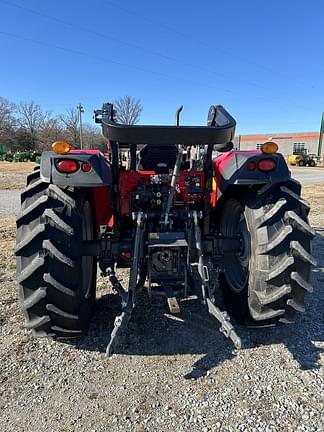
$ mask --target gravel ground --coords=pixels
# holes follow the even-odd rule
[[[119,304],[118,299],[107,290],[103,280],[99,278],[96,317],[87,336],[72,344],[55,342],[45,339],[34,340],[23,327],[23,315],[17,304],[17,289],[13,254],[15,230],[13,217],[0,217],[0,357],[0,431],[9,431],[176,431],[301,431],[324,431],[324,387],[323,364],[324,338],[324,187],[305,189],[306,196],[313,202],[311,221],[316,228],[317,235],[314,244],[314,252],[319,264],[313,271],[314,293],[307,297],[306,311],[293,326],[255,330],[237,327],[245,348],[236,352],[230,343],[217,331],[218,325],[195,300],[183,301],[181,315],[177,318],[168,315],[165,302],[150,304],[144,293],[140,297],[138,307],[130,324],[124,341],[110,360],[103,355]],[[124,271],[118,276],[125,281],[128,273]]]
[[[34,167],[38,165],[32,162],[23,162],[15,163],[0,161],[0,189],[20,189],[25,187],[26,181],[26,175],[33,171]]]
[[[21,189],[7,190],[1,190],[0,188],[0,215],[6,216],[11,215],[17,215],[19,211],[20,205],[20,199]]]

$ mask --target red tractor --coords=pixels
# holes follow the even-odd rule
[[[301,185],[292,178],[282,155],[276,152],[278,148],[275,143],[265,143],[260,151],[233,151],[235,121],[221,105],[210,107],[207,126],[179,126],[179,107],[176,126],[146,126],[122,125],[115,122],[113,105],[106,102],[101,110],[95,111],[95,120],[102,125],[103,134],[108,142],[109,152],[107,156],[96,150],[74,150],[65,142],[54,143],[53,150],[42,153],[40,167],[27,177],[27,186],[21,196],[21,210],[17,220],[17,277],[20,287],[20,299],[26,318],[26,327],[32,330],[34,336],[51,336],[57,338],[76,337],[87,330],[96,296],[96,280],[97,264],[121,299],[121,314],[117,316],[107,349],[108,354],[112,353],[119,335],[130,319],[138,290],[145,287],[149,296],[164,293],[171,313],[179,313],[179,300],[195,294],[220,323],[220,330],[240,349],[241,341],[229,319],[229,313],[240,323],[258,326],[292,323],[296,312],[304,312],[304,294],[313,290],[310,281],[311,266],[316,264],[311,254],[311,243],[314,233],[308,222],[309,205],[300,197]],[[114,272],[117,266],[130,268],[128,287],[123,287]],[[214,300],[217,289],[222,291],[226,311],[221,311]],[[186,157],[193,145],[196,157],[193,165]],[[128,166],[124,167],[122,155],[129,154]],[[221,153],[213,159],[213,151]]]

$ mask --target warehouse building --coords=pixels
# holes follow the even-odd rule
[[[317,155],[319,144],[319,132],[302,132],[300,133],[273,133],[258,135],[239,135],[234,138],[234,144],[235,148],[243,150],[260,149],[260,145],[267,141],[273,141],[278,144],[279,150],[285,157],[293,153],[293,151],[303,148],[308,149],[309,153]],[[324,153],[324,145],[322,147],[321,156],[323,159]]]

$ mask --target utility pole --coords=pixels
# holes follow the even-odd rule
[[[319,137],[318,150],[317,155],[319,159],[321,157],[322,149],[323,140],[324,128],[324,111],[322,114],[320,130]]]
[[[84,113],[84,109],[80,102],[78,106],[77,107],[77,108],[79,112],[79,125],[80,141],[80,145],[81,151],[83,148],[83,139],[82,122],[82,113]]]

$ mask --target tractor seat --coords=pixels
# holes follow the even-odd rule
[[[152,170],[159,174],[166,174],[173,169],[177,158],[178,150],[175,145],[160,146],[162,145],[146,145],[139,151],[139,168],[142,168],[144,170]]]

